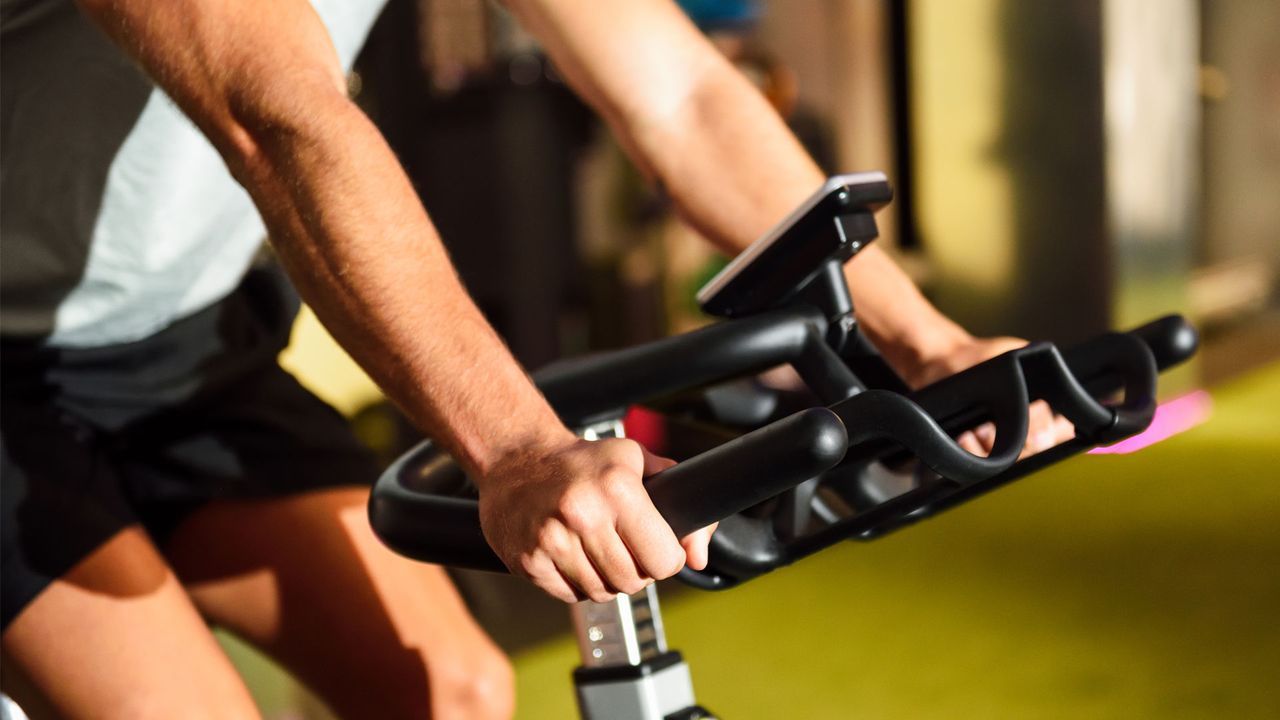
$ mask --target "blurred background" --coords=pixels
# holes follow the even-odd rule
[[[1201,354],[1164,383],[1170,400],[1193,392],[1208,421],[1139,454],[1080,457],[956,512],[876,543],[833,551],[724,595],[666,592],[669,639],[689,657],[700,701],[728,717],[1277,717],[1280,704],[1280,291],[1280,0],[685,0],[684,7],[725,54],[762,90],[828,172],[884,169],[896,186],[897,201],[880,216],[882,240],[937,305],[975,332],[1071,342],[1173,311],[1188,314],[1204,333]],[[494,3],[477,0],[391,0],[349,81],[352,93],[382,129],[407,169],[477,303],[529,368],[586,350],[638,343],[703,323],[692,295],[725,262],[674,217],[665,198],[644,183],[596,118],[571,94],[535,43]],[[574,717],[570,670],[577,663],[565,609],[507,578],[465,574],[458,578],[476,614],[516,660],[522,718]],[[389,459],[418,437],[305,312],[284,362],[344,412],[368,442]],[[224,637],[269,718],[327,718],[317,702],[246,647]]]

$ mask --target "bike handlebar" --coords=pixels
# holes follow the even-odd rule
[[[649,477],[645,482],[655,506],[679,536],[732,516],[849,460],[854,448],[898,444],[942,476],[965,485],[972,495],[983,481],[1026,474],[1017,459],[1027,432],[1027,402],[1043,398],[1078,426],[1078,446],[1115,440],[1146,428],[1154,411],[1156,371],[1184,360],[1195,352],[1195,333],[1183,319],[1171,315],[1129,333],[1111,333],[1060,354],[1051,344],[1037,343],[1001,356],[907,397],[884,389],[863,391],[829,408],[809,408],[755,430]],[[369,504],[371,524],[381,539],[399,553],[428,562],[482,570],[507,571],[483,538],[477,499],[455,496],[464,479],[456,464],[427,441],[400,457],[378,480]],[[960,448],[950,436],[960,429],[986,417],[997,425],[996,446],[989,457],[977,457]],[[759,332],[781,337],[790,357],[805,340],[785,329],[796,322],[811,324],[806,315],[757,322]],[[771,360],[779,354],[723,328],[707,333],[752,348],[751,356]],[[553,375],[558,387],[572,388],[573,365],[561,365]],[[582,397],[583,416],[616,402]],[[1111,408],[1097,400],[1123,387],[1124,403]],[[606,378],[606,361],[585,364],[591,377]],[[651,352],[618,356],[619,361],[660,356]],[[718,374],[705,364],[697,373],[709,379]],[[811,541],[804,554],[815,551]]]
[[[827,408],[809,408],[736,438],[647,478],[645,484],[655,507],[679,537],[742,511],[834,466],[843,457],[848,438],[843,422]],[[371,497],[369,509],[373,528],[387,545],[403,555],[438,564],[481,570],[506,571],[506,566],[487,544],[481,531],[478,500],[435,493],[455,481],[440,461],[448,461],[426,440],[399,459],[382,474]]]

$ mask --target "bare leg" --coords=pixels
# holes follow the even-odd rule
[[[378,542],[368,525],[366,514],[367,488],[343,488],[269,500],[216,502],[197,512],[177,530],[166,552],[202,614],[268,652],[323,697],[339,715],[350,718],[507,718],[513,713],[513,682],[509,663],[469,615],[443,570],[397,557]]]
[[[23,690],[33,690],[43,697],[25,699],[30,707],[46,706],[66,718],[258,718],[258,713],[249,694],[169,567],[140,528],[132,526],[115,535],[42,593],[14,619],[3,635],[4,660],[17,664]],[[24,705],[21,694],[15,700]]]

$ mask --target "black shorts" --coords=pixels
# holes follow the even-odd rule
[[[276,363],[298,308],[291,289],[274,272],[258,270],[226,299],[141,341],[116,346],[54,350],[33,342],[5,339],[0,349],[3,374],[0,383],[0,506],[0,619],[4,628],[53,581],[121,529],[139,522],[162,548],[167,535],[191,512],[212,499],[278,496],[323,487],[371,483],[377,476],[377,462],[356,440],[341,415],[305,389]]]

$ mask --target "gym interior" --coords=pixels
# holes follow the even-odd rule
[[[1077,457],[955,512],[875,543],[851,543],[727,593],[698,593],[664,582],[667,633],[689,659],[701,700],[727,717],[902,718],[937,717],[1267,717],[1279,706],[1280,628],[1272,619],[1280,601],[1280,470],[1280,43],[1280,3],[1245,0],[1072,0],[1063,3],[996,0],[773,0],[760,3],[688,3],[715,40],[771,99],[826,171],[884,169],[896,189],[895,203],[879,215],[881,238],[939,306],[974,331],[1071,342],[1172,310],[1187,314],[1203,335],[1200,355],[1165,381],[1161,400],[1185,411],[1172,436],[1137,452]],[[692,295],[724,264],[673,217],[521,30],[493,6],[462,0],[392,0],[350,81],[411,172],[472,293],[526,366],[535,368],[562,356],[643,342],[705,323]],[[519,718],[564,718],[575,713],[568,675],[578,656],[565,610],[509,577],[458,571],[472,608],[516,661]],[[339,406],[389,459],[416,439],[311,318],[301,318],[286,360],[313,389]],[[227,640],[269,716],[323,718],[323,710],[246,649]],[[502,198],[497,211],[479,212],[480,199]]]
[[[1157,422],[1135,439],[1064,461],[960,508],[873,542],[849,541],[724,594],[661,582],[666,635],[688,660],[700,702],[727,718],[1264,718],[1280,709],[1280,562],[1280,66],[1280,1],[1268,0],[690,0],[684,9],[776,108],[826,173],[883,170],[894,189],[894,201],[878,213],[879,239],[937,306],[975,333],[1046,340],[1065,346],[1174,311],[1187,317],[1201,334],[1197,356],[1161,377]],[[390,0],[348,80],[350,92],[383,132],[415,184],[472,296],[521,362],[533,371],[558,359],[635,345],[707,325],[695,293],[728,263],[679,220],[661,192],[649,185],[532,40],[494,1]],[[452,571],[473,613],[514,659],[520,719],[576,717],[571,677],[579,655],[565,607],[509,575],[459,570]],[[304,308],[281,362],[340,411],[388,465],[421,438]],[[322,703],[250,647],[218,633],[267,719],[319,720],[333,717]]]

